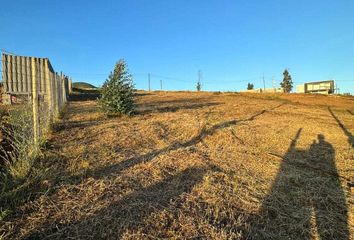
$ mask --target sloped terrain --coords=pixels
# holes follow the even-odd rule
[[[0,222],[0,234],[6,239],[61,239],[65,238],[84,239],[291,239],[350,239],[354,237],[353,192],[351,188],[354,180],[353,163],[354,102],[352,98],[336,98],[328,96],[235,94],[229,93],[155,92],[149,93],[140,92],[137,98],[138,103],[137,114],[131,117],[106,118],[101,114],[95,101],[76,101],[69,104],[63,120],[56,126],[48,148],[36,167],[41,173],[41,180],[27,204],[19,206]]]

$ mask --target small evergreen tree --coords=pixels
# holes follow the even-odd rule
[[[253,90],[254,89],[254,85],[252,83],[248,83],[247,88],[247,90]]]
[[[285,69],[283,73],[283,80],[280,84],[284,91],[285,92],[289,93],[289,91],[290,93],[293,87],[293,84],[291,75],[289,73],[288,69]]]
[[[135,108],[134,99],[134,87],[132,77],[127,68],[125,61],[122,58],[115,66],[114,70],[110,74],[108,78],[104,83],[101,92],[101,98],[99,99],[99,103],[102,109],[106,115],[129,115],[133,114]]]
[[[198,81],[196,87],[196,88],[198,92],[201,91],[201,86],[202,88],[200,81]]]

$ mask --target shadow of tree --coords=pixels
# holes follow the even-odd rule
[[[112,174],[118,174],[125,169],[129,168],[141,163],[150,161],[160,154],[165,154],[169,152],[177,150],[182,148],[186,148],[197,144],[202,141],[205,137],[213,135],[217,131],[229,127],[238,123],[252,121],[259,116],[260,116],[268,111],[270,111],[280,107],[285,104],[283,103],[268,110],[263,110],[257,113],[246,119],[240,120],[239,121],[235,120],[228,121],[217,124],[207,129],[203,128],[200,133],[187,141],[183,142],[176,142],[167,147],[158,150],[154,150],[146,154],[130,158],[116,164],[102,167],[92,170],[88,170],[85,174],[86,178],[89,177],[97,178],[104,177],[108,177]],[[82,174],[78,175],[70,176],[70,180],[78,179],[82,179],[83,175]]]
[[[134,229],[142,223],[145,218],[155,210],[161,210],[165,208],[170,200],[176,199],[182,194],[189,191],[197,184],[201,181],[205,173],[211,169],[216,169],[218,168],[208,166],[208,168],[194,168],[188,169],[176,175],[167,178],[161,182],[140,190],[121,200],[112,204],[105,209],[100,210],[93,216],[76,223],[64,226],[61,223],[49,222],[44,225],[39,227],[27,236],[28,239],[37,239],[53,233],[50,238],[62,238],[66,233],[72,234],[79,229],[84,230],[86,224],[96,224],[97,226],[103,224],[110,226],[119,235],[128,229]],[[200,133],[187,141],[174,143],[167,147],[158,150],[154,150],[148,153],[124,160],[116,164],[94,169],[83,174],[68,176],[63,172],[59,181],[53,181],[59,184],[77,184],[89,177],[97,179],[109,177],[113,174],[118,174],[122,171],[141,163],[150,161],[159,155],[183,148],[189,147],[199,143],[206,137],[212,135],[218,131],[242,122],[247,122],[252,121],[267,112],[278,108],[284,105],[285,102],[272,108],[260,111],[245,119],[226,121],[212,126],[208,128],[203,128]],[[112,218],[106,219],[105,214],[111,212],[116,214]],[[94,237],[99,237],[94,229],[90,229]],[[128,204],[137,201],[139,208],[135,209],[136,205]],[[85,232],[83,236],[92,236]],[[59,233],[58,229],[63,229]],[[132,219],[139,219],[133,221]]]
[[[201,182],[206,174],[211,171],[220,171],[220,169],[212,165],[191,167],[174,175],[169,176],[162,181],[141,189],[129,195],[118,201],[112,202],[109,206],[99,210],[92,215],[79,221],[70,224],[50,223],[34,231],[25,237],[27,239],[37,239],[45,237],[47,239],[79,238],[90,239],[120,239],[126,231],[136,231],[144,222],[144,220],[154,212],[157,212],[167,208],[171,202],[176,202],[184,194],[188,194],[192,190],[194,186]],[[100,231],[102,226],[105,231]]]
[[[301,133],[300,128],[292,141],[284,157],[269,194],[264,200],[259,215],[250,217],[250,222],[253,226],[250,235],[255,239],[313,239],[316,235],[321,239],[349,239],[348,221],[347,216],[348,211],[345,194],[341,187],[335,163],[335,151],[331,144],[326,141],[324,135],[318,134],[318,142],[314,141],[308,151],[296,149],[296,145]]]
[[[208,101],[211,99],[201,97],[203,98],[181,98],[169,100],[162,100],[146,102],[138,104],[137,103],[137,107],[157,107],[166,104],[170,105],[183,104],[194,103],[198,103]],[[148,95],[150,94],[145,94]]]
[[[156,94],[151,93],[139,93],[135,92],[134,96],[135,96],[139,97],[137,96],[142,96],[151,95],[149,96],[154,95]]]
[[[178,104],[169,102],[166,106],[163,105],[167,103],[159,103],[147,105],[144,105],[144,107],[138,107],[136,114],[145,114],[156,113],[171,112],[175,112],[179,110],[186,110],[190,109],[190,110],[202,108],[207,107],[220,105],[222,103],[215,103],[211,102],[205,103],[196,103],[190,102],[182,104]]]
[[[334,113],[329,106],[328,109],[331,115],[335,120],[340,128],[342,129],[344,133],[348,138],[348,143],[352,146],[350,147],[354,148],[354,137],[350,131],[348,131],[348,130],[342,123]]]
[[[55,132],[61,131],[63,130],[82,129],[94,126],[98,126],[98,125],[102,124],[102,120],[97,120],[95,121],[89,120],[87,121],[64,121],[53,126],[54,133]]]
[[[93,91],[87,90],[85,93],[85,90],[82,90],[82,92],[73,94],[70,94],[69,99],[71,101],[88,101],[97,100],[100,96],[100,94],[98,90],[97,91]]]

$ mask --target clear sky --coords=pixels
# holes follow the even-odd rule
[[[289,68],[295,84],[309,81],[335,79],[341,91],[354,93],[354,0],[192,0],[128,0],[124,1],[64,0],[57,1],[23,0],[14,1],[1,1],[0,10],[0,48],[21,55],[43,57],[48,57],[56,71],[62,71],[72,77],[74,81],[86,81],[97,85],[101,85],[118,60],[124,58],[134,76],[134,81],[138,89],[147,89],[147,74],[151,73],[151,89],[159,89],[161,79],[165,90],[194,90],[198,76],[198,70],[202,71],[203,90],[228,90],[232,91],[245,89],[248,81],[254,83],[256,88],[263,87],[262,76],[264,72],[266,87],[272,87],[272,77],[278,87],[284,68]]]

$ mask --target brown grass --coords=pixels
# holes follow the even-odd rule
[[[57,126],[45,155],[38,162],[36,168],[41,177],[27,204],[16,206],[0,223],[0,235],[7,239],[31,238],[58,239],[66,238],[85,239],[317,239],[354,239],[353,193],[350,188],[354,182],[353,164],[354,98],[305,95],[261,95],[255,94],[172,92],[139,93],[137,114],[132,117],[105,119],[94,101],[79,101],[70,103],[63,121]]]

